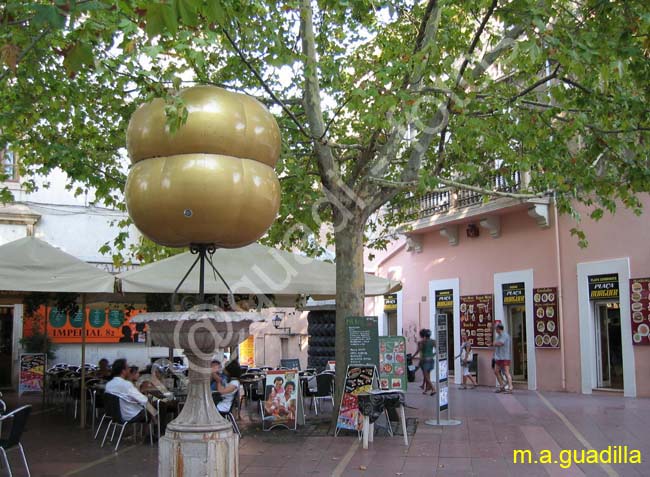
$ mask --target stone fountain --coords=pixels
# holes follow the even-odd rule
[[[174,292],[178,291],[193,268],[199,263],[199,303],[205,302],[205,262],[221,277],[211,257],[216,247],[233,248],[245,246],[260,238],[274,221],[280,205],[280,185],[273,168],[279,157],[281,142],[277,123],[265,107],[253,98],[212,86],[198,86],[178,92],[187,112],[187,122],[172,134],[167,125],[163,99],[157,99],[140,107],[132,116],[127,133],[127,148],[133,164],[130,172],[125,191],[128,212],[138,229],[148,238],[159,244],[174,247],[189,247],[197,258]],[[217,412],[210,391],[210,362],[217,350],[238,345],[248,336],[250,323],[261,319],[260,314],[246,311],[223,311],[200,303],[193,310],[139,314],[133,321],[147,324],[151,338],[157,345],[183,349],[189,363],[189,383],[187,400],[179,416],[170,423],[159,444],[159,477],[229,477],[238,475],[238,436],[233,432],[231,424]]]

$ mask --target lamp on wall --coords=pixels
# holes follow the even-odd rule
[[[279,325],[283,322],[283,317],[280,316],[280,314],[276,314],[274,318],[271,320],[275,329],[284,331],[290,334],[291,332],[291,328],[289,327],[282,327]]]
[[[466,234],[468,235],[466,236],[471,238],[478,237],[480,232],[476,224],[471,223],[467,225]]]

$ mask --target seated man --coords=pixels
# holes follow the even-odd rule
[[[145,407],[148,403],[148,398],[141,393],[128,378],[130,377],[130,368],[128,367],[126,359],[116,359],[112,366],[112,378],[106,385],[105,392],[120,397],[120,409],[122,417],[125,421],[138,421],[145,420],[146,415],[146,411]]]

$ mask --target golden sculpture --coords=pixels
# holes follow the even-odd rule
[[[133,164],[127,182],[125,192],[128,212],[138,229],[151,240],[166,246],[183,247],[192,244],[212,244],[226,249],[244,246],[260,238],[275,220],[280,204],[280,185],[273,168],[279,157],[281,145],[279,130],[275,119],[263,105],[253,98],[212,86],[197,86],[179,92],[189,113],[187,120],[174,135],[170,133],[166,124],[163,101],[158,99],[142,106],[133,114],[127,132],[127,148]]]

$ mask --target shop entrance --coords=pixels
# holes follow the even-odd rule
[[[508,326],[508,330],[510,334],[512,347],[512,360],[511,371],[513,380],[518,381],[527,381],[528,376],[527,363],[526,321],[525,306],[517,306],[511,305],[507,307]]]
[[[386,313],[386,325],[387,336],[398,336],[397,323],[397,311],[390,311]]]
[[[595,327],[596,349],[597,375],[597,383],[599,388],[623,389],[624,385],[623,376],[623,367],[620,311],[618,302],[597,302],[595,305]]]
[[[13,347],[13,307],[0,307],[0,388],[4,388],[11,387],[12,383]]]

